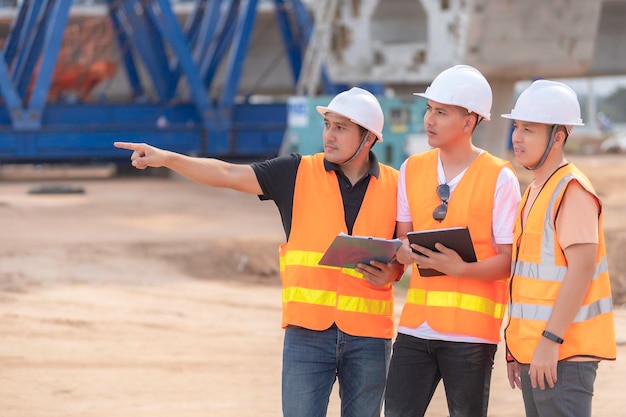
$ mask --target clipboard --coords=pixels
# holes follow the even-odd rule
[[[477,259],[470,233],[468,227],[454,227],[450,228],[416,231],[407,233],[407,237],[410,243],[414,243],[436,252],[435,244],[439,243],[457,252],[465,262],[476,262]],[[440,276],[444,274],[436,270],[428,268],[418,268],[421,277]],[[413,250],[413,252],[421,254],[419,251]]]
[[[336,236],[318,263],[320,265],[331,266],[354,269],[358,263],[368,264],[372,260],[387,263],[394,259],[397,251],[401,246],[402,242],[398,239],[386,239],[373,237],[348,235],[342,232]]]

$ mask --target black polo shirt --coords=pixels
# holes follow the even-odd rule
[[[297,173],[302,156],[298,154],[292,154],[278,157],[262,162],[251,164],[263,192],[259,197],[262,200],[273,200],[279,209],[287,241],[289,237],[291,228],[294,192]],[[324,159],[324,167],[327,172],[335,171],[343,202],[345,220],[348,234],[352,234],[352,230],[365,195],[371,175],[378,178],[380,170],[376,155],[370,151],[369,156],[371,163],[370,169],[356,184],[352,185],[349,179],[342,173],[338,164],[332,163]]]

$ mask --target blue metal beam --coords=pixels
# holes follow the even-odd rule
[[[155,145],[184,153],[225,157],[271,157],[278,152],[286,125],[286,102],[267,105],[235,104],[238,89],[258,7],[258,0],[196,0],[195,9],[183,30],[168,0],[108,0],[109,14],[122,63],[135,98],[146,95],[138,71],[139,66],[145,67],[156,94],[155,103],[95,104],[84,103],[74,104],[46,103],[53,72],[67,22],[71,0],[25,0],[13,23],[14,30],[6,43],[4,60],[0,60],[0,93],[6,106],[0,106],[0,158],[4,161],[58,161],[100,159],[127,159],[127,153],[112,147],[113,140],[149,141]],[[282,38],[288,53],[295,83],[311,28],[310,16],[300,0],[274,0]],[[188,85],[188,97],[176,97],[181,76]],[[225,74],[223,84],[217,87],[215,80],[218,69]],[[33,88],[29,102],[23,103],[29,84]],[[209,97],[209,91],[220,91],[215,100]],[[40,62],[39,76],[33,76],[37,71],[33,63]],[[25,85],[23,92],[17,87]]]
[[[225,72],[225,78],[220,99],[220,105],[227,108],[232,107],[238,87],[242,71],[246,51],[248,47],[254,24],[258,0],[247,0],[239,16],[236,29]]]
[[[204,9],[203,18],[194,41],[192,43],[193,57],[195,62],[199,63],[201,67],[202,58],[209,48],[210,43],[214,39],[220,19],[220,10],[222,2],[221,0],[212,0],[208,12],[206,10],[208,5],[206,0],[198,0],[202,1]]]
[[[23,32],[22,29],[25,24],[28,13],[30,9],[29,6],[31,0],[25,0],[18,5],[15,18],[12,22],[10,30],[4,45],[4,57],[7,63],[11,63],[19,51],[20,36]]]
[[[166,44],[174,42],[179,46],[185,48],[185,50],[174,49],[169,51],[175,56],[188,50],[188,41],[182,36],[183,43],[178,42],[182,32],[180,25],[172,10],[169,0],[153,0],[146,9],[145,15],[149,20],[156,35],[160,34],[162,41],[159,48],[155,49],[155,55],[159,60],[158,65],[162,65],[160,73],[163,77],[161,81],[165,88],[165,94],[162,100],[171,100],[175,98],[179,77],[176,73],[176,64],[170,64],[166,48]]]
[[[235,22],[238,14],[241,0],[233,0],[228,3],[228,8],[226,12],[220,15],[220,29],[215,34],[200,64],[200,72],[206,86],[209,90],[211,86],[221,61],[226,54],[231,44],[235,31]],[[214,7],[219,7],[219,1],[215,1]]]
[[[15,62],[8,62],[12,70],[12,80],[16,84],[18,93],[23,99],[26,95],[28,86],[31,81],[32,74],[39,57],[44,34],[46,11],[51,3],[47,0],[28,2],[24,25],[20,26],[21,31],[18,35],[18,47],[19,53],[15,58]]]
[[[4,59],[0,59],[0,94],[6,107],[8,110],[11,123],[14,127],[23,116],[23,108],[21,104],[21,98],[15,88],[11,81],[8,68]]]
[[[169,68],[162,40],[158,34],[158,30],[152,18],[152,14],[148,12],[150,8],[150,3],[132,0],[128,1],[117,2],[119,6],[116,11],[121,24],[121,28],[129,39],[135,53],[140,56],[144,64],[145,69],[149,73],[154,89],[160,100],[169,100]]]
[[[43,43],[43,52],[40,58],[39,68],[28,105],[27,115],[28,119],[33,124],[29,127],[34,129],[41,127],[41,121],[47,98],[58,55],[62,42],[64,30],[66,26],[72,1],[73,0],[56,0],[48,12],[45,37]]]
[[[17,15],[9,41],[9,59],[5,56],[0,65],[0,88],[2,96],[9,109],[9,115],[13,129],[35,130],[41,128],[41,121],[64,32],[72,0],[48,0],[35,2],[23,2]]]
[[[142,85],[132,51],[131,38],[124,29],[124,25],[118,13],[124,13],[119,10],[118,2],[115,0],[108,0],[109,6],[109,16],[111,20],[114,38],[117,43],[120,59],[123,64],[132,92],[132,97],[136,99],[145,96],[145,91]]]
[[[297,84],[301,70],[302,59],[304,55],[304,48],[306,45],[306,40],[292,29],[285,0],[274,0],[276,11],[276,17],[280,33],[283,39],[290,65],[294,81]]]
[[[167,40],[175,54],[189,85],[189,90],[201,118],[206,127],[210,127],[208,120],[212,117],[212,111],[206,90],[200,77],[198,68],[192,58],[191,51],[179,24],[177,19],[170,6],[168,0],[158,0],[160,11],[154,15],[159,30],[163,38]]]
[[[191,12],[188,16],[186,20],[184,28],[184,32],[186,35],[187,42],[191,45],[192,49],[196,43],[204,17],[206,10],[207,0],[195,0],[194,7]]]
[[[198,42],[198,38],[202,27],[202,23],[204,20],[204,15],[206,11],[206,0],[195,0],[194,7],[188,16],[183,31],[189,48],[192,52],[192,58],[194,58],[194,62],[197,62],[193,53],[195,46]],[[172,72],[172,77],[176,80],[175,84],[176,86],[181,75],[181,71],[180,63],[176,57],[173,57],[171,64]]]

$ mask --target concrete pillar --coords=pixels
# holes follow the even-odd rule
[[[594,90],[593,79],[591,76],[586,79],[587,83],[587,115],[582,114],[583,121],[589,130],[590,129],[597,131],[599,128],[597,118],[598,111],[597,110],[597,98]]]
[[[487,151],[496,156],[503,157],[507,156],[510,137],[511,121],[499,116],[510,112],[513,106],[514,93],[516,81],[510,80],[489,80],[493,93],[493,101],[490,121],[483,121],[475,131],[473,137],[473,143],[477,146]]]

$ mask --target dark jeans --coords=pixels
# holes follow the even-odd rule
[[[335,325],[324,331],[314,331],[295,326],[288,326],[285,331],[283,359],[283,417],[326,417],[330,394],[336,379],[339,383],[339,392],[341,399],[341,417],[380,417],[384,393],[386,377],[391,349],[391,339],[354,336],[344,333]]]
[[[557,365],[557,381],[553,389],[546,385],[545,389],[532,388],[529,374],[530,365],[520,365],[520,373],[525,409],[527,417],[591,417],[594,386],[598,365],[597,361],[580,362],[566,361],[560,361]]]
[[[385,401],[385,417],[420,417],[424,415],[439,382],[443,379],[450,417],[479,417],[487,415],[491,375],[497,346],[493,344],[451,342],[435,340],[428,340],[402,334],[398,334],[393,350],[387,382]]]

